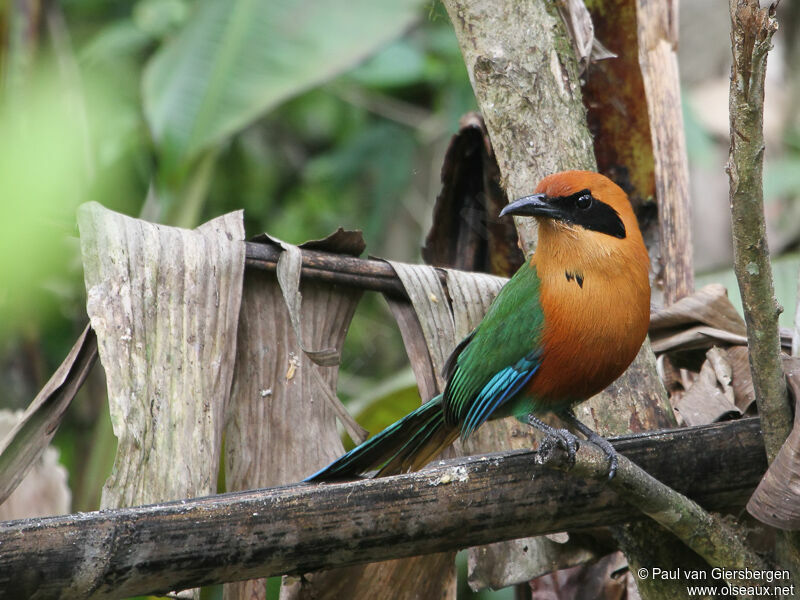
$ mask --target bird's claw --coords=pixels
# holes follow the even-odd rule
[[[568,456],[568,467],[572,468],[576,461],[576,453],[579,446],[579,439],[572,433],[565,429],[557,429],[545,423],[532,414],[529,414],[527,419],[528,423],[543,432],[546,436],[540,444],[540,451],[544,454],[552,450],[553,446],[559,446],[567,452]]]
[[[576,460],[576,453],[580,445],[579,440],[574,434],[565,429],[557,429],[553,428],[542,441],[540,445],[540,450],[545,454],[551,450],[554,445],[559,446],[568,453],[568,468],[572,468],[575,464]]]
[[[607,476],[608,481],[612,480],[616,473],[618,466],[618,456],[616,451],[610,442],[605,438],[593,432],[588,435],[588,441],[596,445],[604,451],[608,460],[609,468]]]
[[[552,449],[554,445],[561,446],[568,454],[568,465],[571,469],[576,461],[576,452],[579,447],[579,438],[566,429],[557,429],[543,422],[534,415],[529,413],[527,420],[529,424],[544,432],[546,436],[540,445],[540,451],[545,454]],[[609,481],[614,478],[618,467],[618,456],[614,448],[608,440],[596,433],[577,419],[572,411],[565,411],[561,416],[565,422],[570,423],[579,431],[586,436],[588,441],[602,449],[608,460],[609,467],[607,477]]]

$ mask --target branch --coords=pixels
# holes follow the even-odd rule
[[[729,526],[718,516],[705,511],[699,504],[655,478],[621,454],[616,475],[610,482],[610,487],[638,509],[671,532],[712,566],[729,569],[765,569],[766,565],[742,539],[733,528]],[[538,457],[542,464],[573,473],[588,479],[602,480],[608,472],[608,462],[605,453],[593,444],[582,443],[576,457],[575,465],[570,468],[567,452],[558,447],[552,447],[547,453],[539,452]],[[729,582],[733,585],[758,585],[759,581],[746,582],[732,578]]]
[[[310,571],[462,548],[496,541],[640,519],[641,515],[600,480],[585,480],[534,464],[534,453],[518,451],[439,463],[427,471],[379,479],[335,484],[310,485],[302,484],[146,506],[3,523],[0,527],[0,547],[3,551],[0,587],[12,597],[58,598],[62,596],[100,598],[140,595],[243,579]],[[723,424],[640,435],[616,440],[615,447],[670,486],[690,495],[710,510],[740,508],[757,483],[765,466],[758,419],[746,419]],[[584,443],[579,454],[592,447]],[[634,498],[625,488],[625,499]]]
[[[313,280],[356,287],[362,289],[384,293],[408,299],[408,294],[392,266],[384,260],[367,259],[302,248],[302,276]],[[246,267],[255,268],[260,270],[275,271],[282,249],[269,244],[254,242],[246,242]],[[444,285],[446,282],[446,276],[440,271],[440,279]]]
[[[786,386],[781,362],[778,318],[782,308],[776,303],[764,218],[762,180],[764,143],[763,128],[764,77],[772,36],[777,29],[774,8],[760,10],[758,0],[730,0],[733,58],[730,87],[730,152],[727,168],[729,174],[733,240],[734,244],[734,268],[741,293],[748,336],[752,377],[758,409],[762,420],[767,456],[771,464],[791,429],[792,417],[786,394]]]

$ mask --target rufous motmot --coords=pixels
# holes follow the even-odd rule
[[[444,368],[445,391],[305,480],[313,482],[353,478],[374,470],[381,476],[419,469],[460,436],[465,439],[486,421],[512,415],[546,432],[552,440],[563,446],[574,460],[578,439],[567,430],[551,428],[535,416],[552,411],[604,450],[609,458],[609,477],[613,477],[618,461],[612,445],[575,418],[572,407],[601,391],[621,375],[632,362],[647,335],[650,311],[649,259],[635,215],[625,192],[607,177],[589,171],[567,171],[548,176],[539,183],[534,194],[507,205],[500,214],[535,217],[539,223],[537,250],[503,287],[479,325],[453,351]]]

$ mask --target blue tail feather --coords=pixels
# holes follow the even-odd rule
[[[402,464],[412,459],[415,454],[422,451],[434,432],[444,426],[441,396],[437,396],[417,409],[344,455],[329,465],[305,479],[305,482],[354,479],[372,470],[379,470],[382,476],[392,472],[400,472]],[[389,463],[396,464],[398,468],[388,469]]]

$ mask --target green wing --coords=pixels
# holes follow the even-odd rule
[[[445,374],[448,381],[443,397],[445,422],[452,425],[460,423],[462,438],[468,436],[520,390],[535,374],[541,362],[541,334],[545,323],[539,299],[539,279],[535,269],[526,262],[502,289],[479,325],[456,349],[446,365]]]

